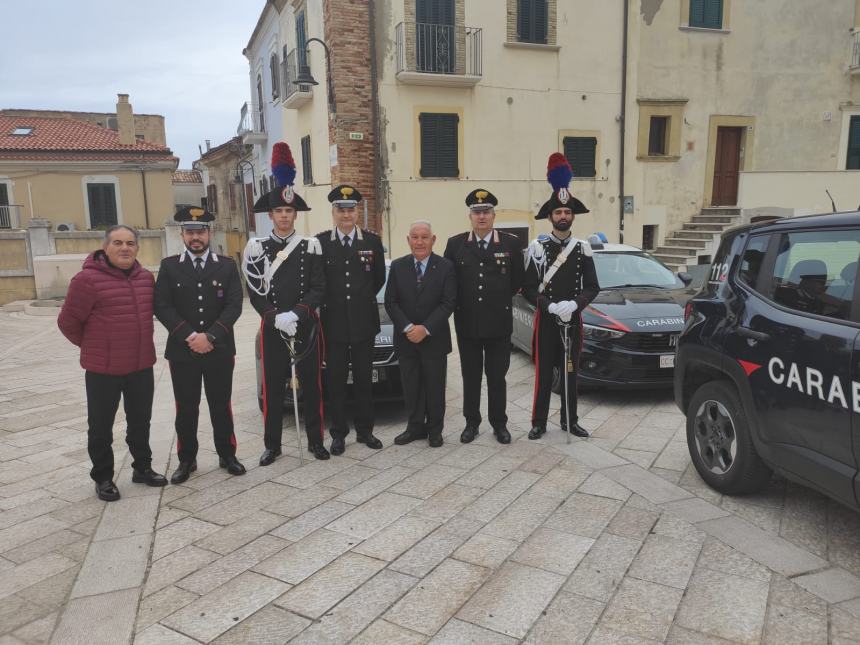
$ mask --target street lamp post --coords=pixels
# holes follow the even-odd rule
[[[314,37],[307,40],[305,44],[304,57],[299,61],[298,72],[295,82],[298,85],[318,85],[311,72],[309,62],[309,46],[311,42],[316,42],[322,45],[325,51],[326,65],[326,80],[329,106],[332,116],[336,113],[334,90],[331,69],[331,62],[330,49],[323,40]]]

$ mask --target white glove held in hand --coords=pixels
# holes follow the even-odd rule
[[[297,329],[298,316],[294,312],[290,311],[288,312],[284,312],[276,315],[275,320],[275,327],[289,336],[294,336]]]
[[[573,313],[579,308],[575,301],[570,300],[568,301],[562,301],[557,303],[553,303],[548,307],[548,311],[558,316],[565,323],[569,322]]]
[[[551,314],[559,315],[558,314],[558,305],[561,303],[553,303],[555,302],[548,304],[547,311]]]

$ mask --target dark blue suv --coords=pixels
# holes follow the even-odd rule
[[[751,493],[767,484],[772,470],[856,508],[860,497],[860,301],[857,278],[860,255],[860,212],[771,220],[733,228],[724,234],[706,283],[685,307],[685,327],[678,341],[674,379],[675,401],[687,418],[687,440],[692,460],[701,477],[716,490],[729,494]]]

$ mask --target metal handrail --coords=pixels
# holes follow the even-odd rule
[[[250,103],[246,102],[242,106],[240,110],[240,122],[237,128],[237,135],[241,136],[253,132],[264,132],[265,130],[261,127],[262,115],[262,111],[254,108]]]
[[[851,35],[851,59],[849,65],[850,69],[853,70],[860,69],[860,30],[855,30]]]
[[[0,229],[16,229],[20,228],[20,216],[22,205],[10,204],[12,205],[0,205]]]
[[[307,93],[311,92],[311,86],[305,84],[301,85],[296,84],[294,80],[298,75],[298,50],[295,48],[288,53],[283,65],[283,70],[284,100],[298,92]]]
[[[396,28],[396,42],[397,72],[407,72],[475,76],[482,76],[482,29],[457,25],[400,22]]]

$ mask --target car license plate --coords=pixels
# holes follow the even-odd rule
[[[373,368],[372,373],[372,383],[378,383],[380,379],[380,375],[379,370]],[[353,384],[353,374],[351,369],[348,374],[347,380],[347,384]]]
[[[673,368],[674,364],[675,354],[669,354],[667,355],[660,355],[659,360],[659,364],[660,368]]]

